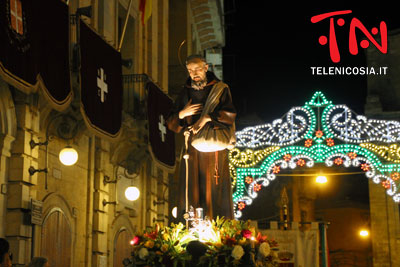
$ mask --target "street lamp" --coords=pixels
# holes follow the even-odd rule
[[[77,162],[78,158],[78,154],[76,150],[70,146],[66,146],[65,148],[60,151],[59,155],[59,159],[64,165],[69,166],[73,165]]]
[[[363,230],[360,230],[359,234],[361,237],[366,238],[369,236],[369,231],[365,229],[361,229]]]
[[[323,175],[320,175],[316,177],[316,182],[320,184],[324,184],[327,183],[327,177]]]
[[[137,200],[138,199],[140,195],[140,191],[137,187],[131,186],[129,186],[125,191],[125,196],[128,200],[133,201]]]
[[[61,120],[55,127],[57,134],[57,136],[68,142],[76,136],[78,129],[78,121],[71,115],[60,113],[60,114],[53,116],[49,121],[47,125],[46,132],[46,140],[43,142],[36,142],[33,140],[30,141],[30,146],[32,150],[37,146],[46,146],[45,163],[45,168],[41,169],[36,169],[32,166],[28,169],[30,176],[37,172],[45,172],[45,189],[47,189],[48,158],[48,147],[49,143],[52,139],[49,133],[50,127],[57,120]],[[76,150],[68,145],[60,151],[59,155],[59,159],[65,166],[70,166],[76,163],[78,158],[78,154]]]

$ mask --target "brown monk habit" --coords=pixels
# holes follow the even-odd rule
[[[228,149],[216,152],[200,152],[190,145],[191,139],[190,137],[188,150],[189,158],[188,164],[189,168],[189,205],[195,208],[202,207],[204,210],[204,214],[214,219],[218,216],[233,219],[233,211],[231,181],[229,173],[228,156]],[[183,134],[186,128],[194,124],[200,118],[200,114],[187,117],[181,120],[178,116],[179,111],[183,109],[191,98],[193,104],[203,104],[203,107],[214,84],[219,81],[212,72],[207,72],[207,84],[202,90],[196,90],[191,87],[191,80],[190,76],[175,103],[174,108],[167,121],[168,128],[174,132]],[[236,111],[233,105],[230,91],[227,86],[223,91],[218,105],[210,115],[212,121],[213,127],[225,127],[234,123]],[[185,210],[185,183],[186,185],[185,163],[182,158],[181,164],[179,182],[179,192],[169,192],[172,194],[178,194],[178,220],[183,221],[182,216]],[[230,114],[230,116],[225,115]]]

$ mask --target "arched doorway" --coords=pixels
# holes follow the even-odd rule
[[[127,229],[123,228],[116,234],[114,245],[114,267],[122,267],[123,265],[122,263],[124,259],[130,257],[131,253],[131,247],[130,242],[132,239],[132,235]]]
[[[64,214],[61,209],[55,208],[48,213],[43,222],[41,233],[41,244],[40,255],[48,258],[49,262],[51,266],[71,266],[72,241],[71,236],[71,228]]]

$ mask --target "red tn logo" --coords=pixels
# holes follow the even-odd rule
[[[368,47],[371,41],[374,45],[381,53],[386,54],[387,52],[387,27],[385,22],[381,21],[379,26],[379,30],[375,27],[372,28],[370,33],[366,28],[361,22],[360,20],[354,17],[350,22],[349,39],[349,52],[353,55],[358,55],[358,44],[356,34],[356,29],[359,29],[365,35],[368,40],[362,40],[359,45],[364,49]],[[325,45],[329,42],[330,59],[335,63],[340,62],[340,53],[338,48],[338,44],[336,39],[335,26],[335,19],[337,16],[344,15],[352,13],[352,10],[345,10],[343,11],[338,11],[326,13],[314,16],[310,19],[312,23],[317,23],[325,19],[329,18],[329,37],[322,35],[319,38],[319,42],[321,45]],[[345,20],[339,17],[336,21],[336,24],[341,27],[345,24]],[[380,31],[380,33],[381,45],[374,39],[373,35],[377,35]]]

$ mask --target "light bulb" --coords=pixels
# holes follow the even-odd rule
[[[359,234],[361,237],[365,237],[364,238],[369,236],[369,231],[364,229],[365,230],[360,230]]]
[[[60,151],[59,155],[59,159],[64,165],[69,166],[73,165],[77,162],[78,158],[78,154],[76,150],[70,146],[66,146],[65,148]]]
[[[172,216],[175,218],[177,218],[177,207],[174,207],[172,210]]]
[[[133,201],[137,200],[138,199],[140,195],[140,191],[137,187],[131,186],[129,186],[125,191],[125,196],[128,200]]]
[[[316,182],[322,184],[327,183],[327,177],[322,175],[321,175],[316,178]]]

